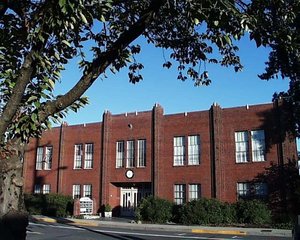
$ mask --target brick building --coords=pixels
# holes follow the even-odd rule
[[[52,192],[70,195],[74,198],[85,197],[93,198],[98,206],[108,203],[112,206],[116,215],[131,215],[134,208],[141,198],[150,194],[173,201],[178,204],[202,197],[219,199],[228,202],[234,202],[238,199],[252,196],[263,197],[268,194],[268,184],[263,181],[253,181],[268,167],[296,160],[297,156],[296,142],[294,138],[282,133],[282,109],[277,103],[223,109],[215,103],[209,110],[203,111],[165,115],[162,107],[157,104],[149,111],[120,114],[115,115],[107,111],[103,114],[102,122],[70,126],[65,124],[44,132],[41,138],[31,140],[28,145],[24,164],[25,192],[46,193]]]

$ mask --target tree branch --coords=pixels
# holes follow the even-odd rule
[[[101,53],[98,57],[93,60],[91,66],[86,70],[84,75],[80,79],[77,83],[69,92],[53,101],[47,101],[44,107],[44,110],[39,113],[39,119],[41,123],[45,121],[48,117],[56,113],[61,111],[71,105],[75,101],[79,99],[84,93],[94,82],[105,70],[113,61],[119,57],[121,52],[132,42],[142,34],[145,30],[147,24],[154,18],[154,13],[158,12],[159,8],[167,1],[165,0],[153,0],[148,9],[144,13],[141,18],[119,37],[112,47],[105,52]]]

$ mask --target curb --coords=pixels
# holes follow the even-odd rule
[[[235,230],[216,230],[200,229],[192,229],[191,233],[207,234],[215,234],[232,235],[238,235],[243,236],[247,235],[247,232]]]
[[[45,217],[32,217],[32,220],[36,222],[54,223],[59,223],[71,225],[80,226],[85,226],[96,227],[100,225],[98,223],[90,222],[89,223],[84,221],[72,220],[73,221],[60,219]]]

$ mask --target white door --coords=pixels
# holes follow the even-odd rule
[[[137,198],[138,194],[138,190],[139,189],[131,187],[133,188],[121,188],[121,204],[120,202],[121,208],[121,216],[134,216],[134,212],[137,206],[138,200]]]

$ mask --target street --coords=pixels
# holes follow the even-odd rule
[[[59,239],[82,240],[134,240],[175,239],[179,239],[184,240],[193,239],[206,240],[204,239],[215,240],[226,240],[233,239],[246,240],[250,239],[263,240],[286,240],[291,239],[286,237],[262,236],[241,236],[227,235],[205,234],[196,234],[184,232],[176,232],[140,230],[109,228],[77,226],[74,226],[62,224],[36,223],[30,223],[27,229],[27,240],[54,240]]]

